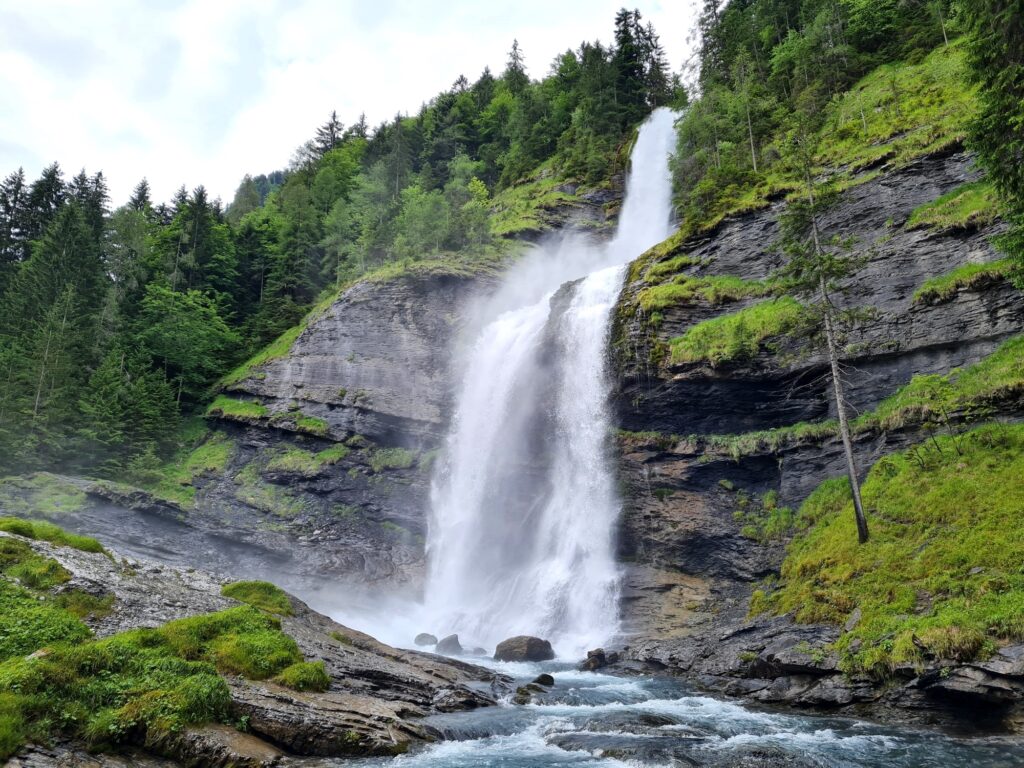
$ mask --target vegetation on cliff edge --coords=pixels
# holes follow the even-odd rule
[[[937,660],[967,661],[991,654],[1003,642],[1024,640],[1024,578],[1020,566],[1024,559],[1024,486],[1018,481],[1024,474],[1024,426],[992,424],[962,435],[945,435],[876,461],[862,488],[873,534],[870,543],[857,546],[848,485],[840,479],[826,482],[801,506],[795,524],[802,529],[790,543],[777,591],[756,594],[752,609],[794,614],[797,621],[845,624],[858,609],[859,617],[837,642],[844,670],[885,677],[901,666],[921,666]]]

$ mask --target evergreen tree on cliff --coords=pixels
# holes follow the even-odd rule
[[[790,137],[791,160],[802,176],[804,199],[790,201],[780,220],[783,250],[790,257],[779,273],[790,291],[805,298],[810,323],[808,330],[812,341],[821,340],[828,358],[832,388],[853,501],[859,543],[868,542],[869,532],[860,492],[859,472],[854,453],[840,355],[844,328],[852,324],[862,313],[840,309],[833,299],[841,289],[840,282],[849,277],[860,267],[863,259],[852,253],[852,243],[837,235],[829,236],[822,227],[821,216],[836,203],[838,196],[834,190],[820,184],[815,178],[812,163],[815,152],[813,135],[808,126],[809,116],[798,111],[795,116],[796,125]]]
[[[999,244],[1016,258],[1018,266],[1015,277],[1017,284],[1024,287],[1024,15],[1018,0],[973,0],[961,6],[970,27],[969,61],[975,82],[980,86],[980,113],[971,125],[971,144],[1008,206],[1012,227]]]

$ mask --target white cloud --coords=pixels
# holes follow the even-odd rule
[[[371,124],[413,111],[463,73],[472,80],[487,66],[500,73],[513,37],[519,39],[532,77],[543,76],[555,55],[588,39],[611,40],[614,14],[623,0],[520,0],[516,2],[377,0],[161,0],[144,4],[121,0],[87,4],[68,0],[0,1],[0,174],[23,165],[31,178],[47,163],[57,159],[67,172],[104,170],[116,204],[123,201],[139,178],[147,175],[158,198],[167,199],[180,184],[203,185],[228,201],[242,175],[283,168],[293,151],[334,108],[346,123],[365,111]],[[676,69],[689,54],[688,40],[699,3],[667,0],[633,1],[647,20],[653,21]]]

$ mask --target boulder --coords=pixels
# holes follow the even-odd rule
[[[619,661],[619,653],[613,652],[606,654],[603,648],[599,648],[587,652],[587,658],[577,668],[581,671],[594,671]]]
[[[414,643],[418,646],[426,646],[437,645],[438,641],[437,637],[428,633],[419,633],[414,639]]]
[[[522,635],[507,639],[498,644],[493,659],[500,661],[524,661],[535,662],[551,660],[555,658],[555,654],[549,641],[535,637]]]
[[[555,683],[554,678],[550,674],[544,673],[535,678],[531,683],[539,686],[552,687]]]
[[[436,645],[435,652],[444,655],[460,655],[464,652],[457,634],[452,634],[440,640]]]

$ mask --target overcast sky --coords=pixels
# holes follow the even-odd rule
[[[585,40],[611,41],[614,14],[623,0],[444,0],[436,2],[401,0],[110,0],[95,2],[58,0],[0,0],[0,175],[23,166],[31,179],[55,159],[69,176],[81,168],[106,173],[115,205],[122,204],[142,175],[149,178],[156,200],[166,200],[182,182],[190,189],[201,183],[228,202],[244,172],[261,173],[284,167],[293,152],[335,108],[347,125],[364,110],[372,126],[401,112],[412,112],[463,73],[473,81],[486,65],[500,73],[513,38],[519,39],[531,77],[542,77],[556,54]],[[629,3],[655,24],[675,71],[687,57],[697,0],[635,0]]]

